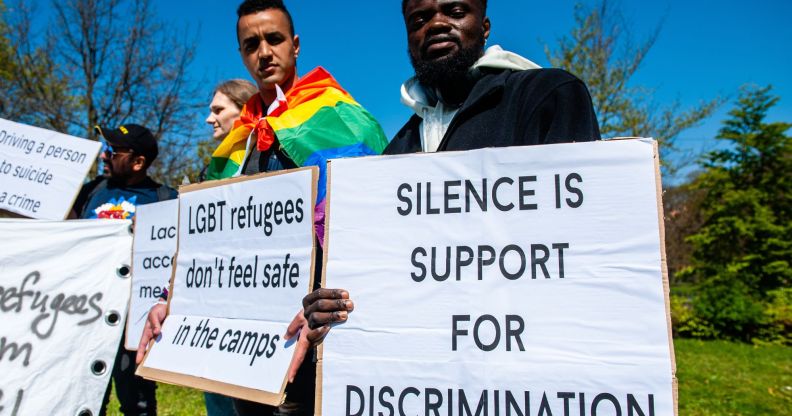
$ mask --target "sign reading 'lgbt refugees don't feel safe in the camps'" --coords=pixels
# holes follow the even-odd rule
[[[56,220],[65,219],[89,169],[94,162],[101,146],[98,142],[81,139],[52,131],[0,119],[0,210],[6,210],[29,218]]]
[[[41,221],[0,219],[0,350],[0,415],[98,415],[121,339],[123,320],[129,298],[130,278],[129,268],[132,239],[129,229],[131,222],[125,220]]]
[[[178,201],[174,199],[150,204],[138,205],[135,215],[135,234],[133,248],[132,288],[126,329],[125,348],[129,350],[136,350],[144,327],[149,309],[163,296],[171,278],[177,243]]]
[[[152,347],[138,372],[145,377],[194,387],[269,404],[280,404],[283,399],[287,369],[295,349],[295,343],[284,339],[288,325],[299,311],[302,299],[312,287],[314,242],[314,210],[318,169],[313,167],[189,186],[180,188],[177,262],[169,305],[169,314],[163,326],[162,335]]]
[[[329,181],[329,232],[325,286],[348,289],[356,306],[348,322],[333,329],[324,341],[320,368],[321,414],[354,416],[379,415],[670,415],[675,412],[672,350],[670,340],[662,241],[657,148],[652,140],[627,140],[341,160],[331,161]]]

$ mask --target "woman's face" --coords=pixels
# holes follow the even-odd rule
[[[218,141],[224,139],[232,129],[234,121],[239,117],[241,110],[227,96],[220,92],[216,92],[210,104],[210,113],[205,122],[209,124],[213,127],[213,139]]]

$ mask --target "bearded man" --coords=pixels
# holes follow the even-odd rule
[[[402,85],[402,103],[416,111],[386,148],[383,154],[468,150],[489,147],[502,147],[599,140],[600,133],[589,93],[584,83],[569,73],[559,69],[542,69],[531,61],[495,46],[484,49],[492,25],[486,14],[487,0],[402,0],[402,11],[406,27],[409,55],[416,74]],[[311,331],[311,339],[319,339],[328,333],[330,324],[345,321],[355,307],[349,295],[344,289],[319,289],[304,297],[304,313]]]
[[[402,102],[416,112],[396,135],[384,153],[390,154],[455,150],[596,140],[601,137],[589,93],[582,81],[561,69],[541,69],[531,61],[495,46],[483,49],[492,27],[486,14],[487,0],[403,0],[402,7],[407,33],[409,55],[416,75],[402,85]]]

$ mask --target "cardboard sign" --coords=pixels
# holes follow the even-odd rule
[[[325,287],[347,289],[356,306],[348,322],[333,329],[324,341],[320,368],[321,414],[354,416],[375,415],[669,415],[675,413],[674,372],[662,235],[656,144],[650,140],[628,140],[355,159],[333,160],[330,167],[329,226]]]
[[[137,206],[135,225],[135,234],[133,248],[132,290],[126,326],[125,349],[132,351],[137,349],[146,321],[149,309],[157,302],[168,286],[171,278],[177,245],[178,200],[169,200],[161,202]]]
[[[129,232],[130,221],[120,220],[88,220],[63,222],[20,220],[0,220],[0,306],[0,415],[69,415],[98,414],[120,343],[130,288],[130,258],[132,238]]]
[[[39,128],[0,119],[0,180],[0,210],[6,210],[29,218],[57,220],[66,218],[85,177],[96,158],[101,147],[100,143],[71,136]]]
[[[314,167],[181,187],[179,201],[178,256],[169,306],[169,315],[163,326],[162,335],[152,347],[137,374],[156,380],[179,384],[273,405],[283,403],[287,369],[294,351],[294,343],[285,341],[283,337],[289,324],[301,307],[301,299],[312,289],[314,247],[313,220],[318,170]]]

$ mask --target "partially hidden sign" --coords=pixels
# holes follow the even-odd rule
[[[324,341],[320,364],[321,414],[359,416],[372,415],[670,415],[675,413],[674,370],[664,258],[657,147],[654,141],[643,139],[337,160],[330,162],[329,235],[324,286],[347,289],[356,306],[348,322],[333,329]]]
[[[189,386],[272,405],[283,403],[287,369],[295,349],[295,342],[283,340],[287,327],[299,310],[302,299],[312,287],[314,249],[314,211],[318,168],[303,168],[287,171],[180,187],[177,261],[169,304],[169,314],[164,323],[161,336],[152,347],[137,373],[151,379]]]
[[[27,220],[0,220],[0,307],[0,415],[98,415],[106,391],[121,339],[130,286],[130,258],[132,239],[129,229],[131,221],[122,220],[39,221]]]
[[[80,188],[101,147],[100,143],[10,121],[0,118],[0,180],[0,209],[12,212],[25,217],[53,220],[65,219]]]
[[[138,205],[135,215],[135,234],[133,248],[132,289],[126,327],[125,348],[129,350],[136,350],[141,337],[149,309],[163,296],[171,278],[177,245],[178,201],[174,199],[150,204]]]

